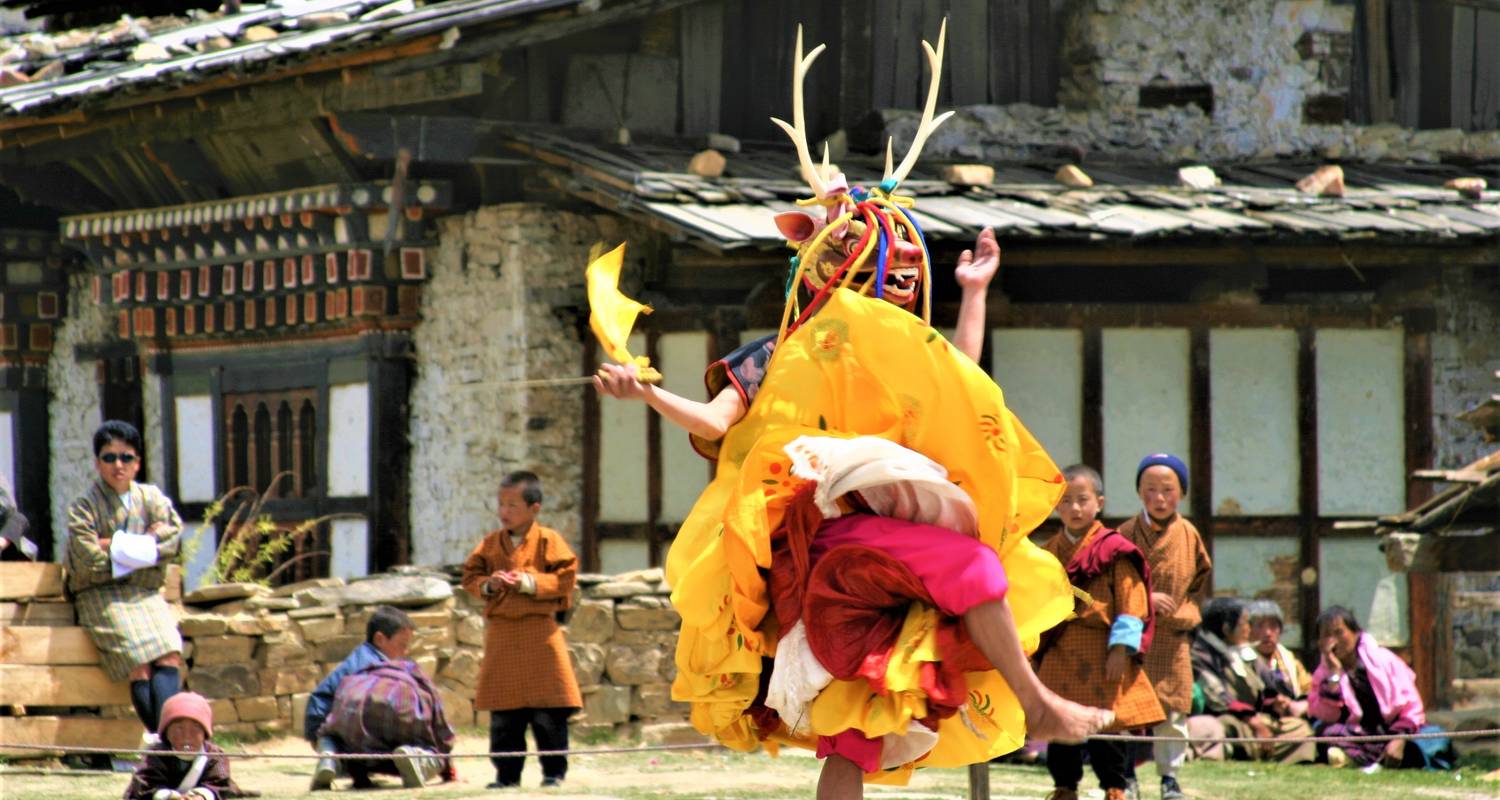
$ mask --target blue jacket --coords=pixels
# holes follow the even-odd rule
[[[371,643],[365,641],[355,649],[326,677],[321,681],[309,697],[306,708],[304,723],[304,736],[308,740],[316,743],[318,731],[332,708],[335,694],[340,683],[344,678],[374,664],[386,661],[386,657]]]

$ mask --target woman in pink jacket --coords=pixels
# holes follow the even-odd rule
[[[1308,713],[1324,724],[1321,736],[1351,736],[1417,733],[1425,723],[1424,705],[1415,685],[1414,673],[1398,656],[1376,643],[1373,637],[1362,631],[1351,610],[1333,605],[1317,617],[1321,661],[1313,676]],[[1387,742],[1359,742],[1329,746],[1328,763],[1338,767],[1350,762],[1362,767],[1378,763],[1388,767],[1421,767],[1425,762],[1418,746],[1406,740],[1396,738]]]

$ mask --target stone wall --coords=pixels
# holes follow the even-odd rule
[[[530,469],[541,476],[546,497],[540,519],[577,546],[581,536],[583,463],[583,398],[588,386],[528,387],[514,385],[517,381],[582,376],[585,322],[571,309],[585,307],[584,269],[590,247],[598,240],[613,245],[628,238],[638,259],[644,235],[608,215],[585,216],[537,204],[509,204],[484,208],[440,221],[439,243],[428,259],[431,276],[423,291],[422,324],[414,331],[417,365],[410,401],[412,558],[415,563],[435,564],[460,562],[483,532],[496,527],[496,489],[501,476],[515,469]]]
[[[1481,432],[1468,423],[1457,419],[1458,414],[1479,404],[1492,395],[1500,393],[1500,335],[1500,272],[1493,268],[1443,268],[1439,284],[1437,329],[1432,339],[1432,391],[1434,455],[1434,467],[1454,469],[1464,466],[1494,451],[1496,445],[1484,442]]]
[[[488,726],[487,714],[474,710],[473,701],[483,658],[484,624],[482,604],[455,586],[449,575],[409,569],[346,583],[338,579],[317,579],[272,590],[252,584],[218,584],[186,594],[180,621],[188,663],[187,686],[213,702],[217,730],[237,735],[300,734],[308,695],[324,677],[363,640],[372,608],[386,603],[404,608],[418,628],[409,656],[438,684],[448,718],[457,727]],[[616,576],[583,575],[566,630],[585,709],[570,721],[575,732],[646,738],[650,741],[681,741],[694,735],[686,722],[686,707],[670,700],[670,682],[675,675],[673,656],[679,622],[658,569]],[[127,705],[103,708],[104,716],[127,719],[133,713]]]
[[[1500,159],[1500,132],[1466,133],[1456,130],[1411,131],[1395,125],[1357,126],[1342,122],[1351,90],[1355,6],[1331,0],[1245,0],[1241,2],[1199,2],[1195,0],[1081,0],[1067,6],[1058,109],[1022,105],[964,107],[930,139],[923,153],[930,158],[975,159],[991,163],[1042,158],[1078,161],[1088,156],[1169,163],[1308,155],[1337,159],[1433,161],[1448,153]],[[915,129],[917,113],[904,110],[885,112],[885,128],[903,150]]]
[[[95,344],[114,337],[114,320],[101,305],[92,301],[88,275],[74,274],[69,279],[66,320],[56,330],[56,337],[47,369],[50,427],[50,467],[49,481],[55,552],[60,561],[66,542],[67,507],[89,487],[96,476],[92,458],[92,435],[101,423],[100,387],[96,379],[96,362],[78,360],[74,350],[80,344]]]

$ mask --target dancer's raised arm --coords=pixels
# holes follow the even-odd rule
[[[992,228],[985,227],[978,236],[973,250],[962,251],[955,269],[955,277],[962,290],[957,326],[953,344],[973,361],[978,364],[983,345],[985,332],[986,302],[988,287],[998,270],[1000,262],[1000,250]]]
[[[594,377],[594,386],[602,395],[623,399],[641,399],[665,417],[690,433],[711,441],[716,441],[722,438],[730,427],[744,415],[747,409],[741,395],[731,387],[726,387],[707,403],[690,400],[658,386],[640,382],[635,375],[634,368],[615,364],[602,364]]]

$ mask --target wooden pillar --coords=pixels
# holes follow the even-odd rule
[[[647,501],[646,536],[649,566],[656,567],[662,565],[660,533],[658,527],[662,509],[663,479],[663,458],[661,442],[662,427],[660,414],[651,409],[647,414]],[[647,356],[652,364],[660,366],[660,331],[653,326],[645,330]]]
[[[1084,463],[1090,465],[1103,472],[1103,427],[1102,366],[1102,333],[1099,327],[1088,327],[1083,330],[1082,355],[1082,398],[1083,418],[1081,422],[1081,454]],[[1127,491],[1126,496],[1133,495],[1134,491]]]
[[[601,568],[598,524],[600,497],[601,414],[598,392],[590,390],[585,392],[583,404],[582,452],[583,460],[583,489],[581,503],[581,544],[582,572],[596,572]],[[598,347],[596,339],[588,329],[585,315],[578,315],[579,336],[584,344],[581,368],[584,374],[592,374],[597,369]]]
[[[1433,467],[1431,335],[1425,330],[1413,329],[1432,327],[1431,314],[1412,313],[1404,336],[1405,437],[1405,463],[1407,478],[1407,508],[1414,508],[1431,498],[1434,489],[1431,482],[1411,479],[1412,472]],[[1451,648],[1439,648],[1439,638],[1448,632],[1438,630],[1447,623],[1442,611],[1438,590],[1440,575],[1408,572],[1408,626],[1411,633],[1412,667],[1416,675],[1417,687],[1425,703],[1431,708],[1439,696],[1439,673],[1450,675]]]
[[[1213,491],[1211,385],[1209,332],[1207,327],[1195,327],[1190,332],[1190,384],[1189,388],[1190,428],[1189,448],[1192,465],[1190,504],[1193,520],[1209,553],[1213,554]],[[1212,596],[1214,576],[1211,570],[1204,596]]]
[[[1315,332],[1311,327],[1298,328],[1297,378],[1299,459],[1301,467],[1299,482],[1299,551],[1301,567],[1298,580],[1299,620],[1303,631],[1302,652],[1305,659],[1316,653],[1316,619],[1319,612],[1321,576],[1318,572],[1320,559],[1320,543],[1318,537],[1318,473],[1317,402]]]

